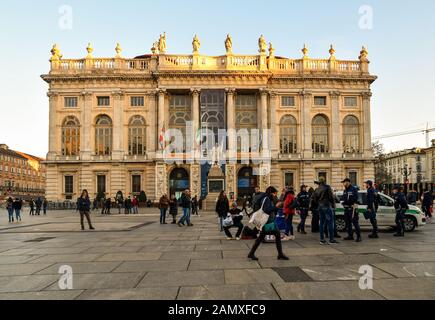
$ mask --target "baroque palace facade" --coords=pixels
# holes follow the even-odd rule
[[[363,48],[358,60],[350,61],[337,60],[332,45],[327,59],[311,59],[305,45],[300,59],[289,59],[276,56],[272,43],[268,48],[263,36],[258,40],[259,52],[255,55],[238,55],[233,53],[231,36],[227,36],[225,43],[226,55],[212,57],[200,54],[200,42],[196,35],[193,41],[193,54],[187,55],[166,54],[166,33],[153,46],[152,53],[131,59],[123,58],[120,44],[115,48],[116,56],[112,58],[95,58],[90,43],[87,48],[87,56],[82,59],[64,59],[57,44],[52,48],[51,71],[42,77],[49,85],[49,151],[46,162],[48,200],[55,201],[78,198],[81,189],[87,189],[92,196],[103,193],[113,198],[119,190],[126,195],[136,195],[145,190],[149,199],[156,200],[164,193],[177,193],[189,187],[194,195],[206,197],[210,189],[223,187],[228,193],[237,197],[252,194],[254,186],[258,185],[264,190],[269,184],[280,188],[286,185],[298,187],[302,184],[312,186],[315,179],[323,175],[334,188],[341,187],[340,181],[347,175],[359,186],[365,179],[374,179],[373,151],[371,147],[370,88],[376,77],[370,74],[367,49]],[[212,130],[229,129],[227,146],[231,158],[239,160],[221,166],[222,184],[210,186],[207,180],[212,165],[199,163],[167,164],[163,153],[162,134],[167,129],[185,130],[185,123],[192,120],[194,128],[207,128]],[[239,159],[243,152],[255,153],[241,148],[232,130],[271,129],[269,145],[271,162],[268,169],[257,173],[257,163],[244,163]],[[177,154],[177,159],[184,159],[185,154]]]

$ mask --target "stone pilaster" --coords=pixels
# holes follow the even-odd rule
[[[372,93],[370,92],[365,92],[362,96],[363,103],[362,107],[363,115],[363,124],[364,132],[363,130],[364,144],[363,142],[364,150],[364,157],[368,158],[372,158],[373,156],[372,144],[371,121],[371,101]]]
[[[271,136],[272,140],[271,143],[272,157],[273,159],[277,159],[279,155],[280,149],[280,139],[279,124],[279,120],[277,114],[278,105],[279,101],[278,100],[279,96],[274,92],[270,92],[270,124]]]
[[[147,131],[147,152],[150,158],[153,159],[155,158],[156,152],[158,149],[157,145],[159,136],[157,127],[157,109],[156,96],[154,92],[150,92],[152,93],[148,93],[147,98],[149,109],[149,119],[147,119],[148,130]]]
[[[264,163],[259,166],[259,171],[260,175],[258,176],[260,189],[264,191],[265,190],[270,186],[271,176],[271,164],[269,163]]]
[[[95,151],[91,149],[93,144],[95,143],[90,141],[92,136],[91,131],[93,127],[92,124],[92,111],[93,93],[86,91],[83,92],[81,97],[82,107],[82,118],[81,123],[82,121],[81,145],[81,158],[83,161],[87,161],[91,160],[91,156]]]
[[[228,157],[230,160],[236,158],[237,146],[236,126],[235,119],[235,105],[234,103],[235,89],[231,88],[227,90],[227,118],[228,140],[228,148],[229,152]]]
[[[96,195],[96,186],[94,186],[94,182],[93,184],[94,178],[92,168],[90,164],[88,163],[83,163],[81,166],[79,182],[79,193],[84,189],[88,190],[89,194],[92,195],[92,194]]]
[[[201,172],[200,165],[196,164],[192,164],[190,168],[190,186],[192,197],[196,196],[200,197],[201,195]]]
[[[155,201],[158,201],[161,196],[169,191],[168,188],[168,179],[167,168],[166,164],[162,163],[158,163],[156,166],[156,174],[155,195]]]
[[[125,96],[122,91],[119,91],[112,93],[112,95],[114,102],[114,108],[113,131],[113,145],[112,160],[122,160],[124,156],[125,152],[124,135],[124,102]]]
[[[64,191],[62,189],[62,183],[60,186],[58,182],[62,182],[63,177],[59,173],[56,165],[53,165],[49,164],[46,168],[46,198],[50,201],[55,201],[64,200],[61,196]]]
[[[200,109],[200,89],[194,88],[195,89],[191,89],[192,101],[192,113],[193,131],[194,135],[193,137],[194,141],[191,141],[193,149],[192,152],[194,155],[196,160],[200,158],[200,151],[198,147],[197,149],[196,139],[198,130],[201,128]],[[188,134],[190,133],[185,133]]]
[[[227,164],[226,167],[226,188],[228,196],[232,191],[237,197],[237,168],[235,164]]]
[[[59,141],[58,137],[57,128],[58,128],[57,121],[57,113],[59,101],[59,94],[55,92],[50,91],[47,95],[49,98],[49,151],[47,155],[47,160],[55,160],[57,155],[60,153],[57,146]]]
[[[310,114],[312,101],[312,94],[305,91],[300,91],[301,103],[301,107],[302,129],[302,154],[305,159],[309,159],[313,157],[312,142],[312,131],[311,127],[312,121]]]
[[[331,121],[331,127],[332,133],[331,131],[332,148],[331,152],[333,158],[339,158],[343,155],[342,140],[341,128],[340,119],[340,92],[331,92],[330,94],[332,111],[331,116],[332,114]]]
[[[341,182],[345,177],[346,174],[343,172],[342,163],[338,161],[332,161],[331,177],[330,179],[331,187],[337,190],[341,190],[342,186]]]
[[[165,103],[166,95],[166,90],[164,89],[159,89],[157,93],[158,93],[158,120],[157,137],[157,141],[159,141],[163,129],[166,130],[168,129],[165,124],[166,124],[166,118],[165,120],[166,112],[166,107]],[[162,146],[160,142],[158,142],[159,157],[163,157],[163,150]]]

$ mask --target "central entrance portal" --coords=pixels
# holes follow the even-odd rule
[[[251,198],[255,191],[255,187],[257,186],[258,181],[257,176],[253,175],[253,168],[251,167],[245,167],[240,170],[238,176],[238,198],[242,198],[246,196],[247,198]]]
[[[185,190],[190,188],[190,180],[189,173],[183,168],[176,168],[171,172],[170,177],[170,195],[174,194],[178,200],[180,198],[182,194]]]

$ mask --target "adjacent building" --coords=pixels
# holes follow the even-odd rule
[[[163,194],[178,193],[187,188],[191,189],[193,194],[206,198],[211,184],[215,190],[220,185],[230,194],[238,197],[251,194],[257,184],[264,190],[269,184],[277,187],[311,185],[320,176],[324,176],[334,188],[341,187],[340,181],[348,175],[356,185],[362,185],[364,180],[374,178],[373,152],[371,146],[371,85],[376,79],[369,71],[368,51],[363,48],[358,59],[353,61],[337,60],[332,45],[327,59],[311,59],[307,47],[303,48],[301,58],[293,59],[275,56],[275,50],[272,44],[267,47],[264,37],[258,39],[259,53],[251,55],[233,54],[231,36],[225,40],[226,54],[218,56],[200,55],[200,42],[197,36],[193,41],[193,54],[183,55],[167,54],[165,34],[152,48],[152,53],[131,59],[122,57],[122,49],[118,43],[114,58],[95,58],[91,44],[87,48],[87,57],[79,59],[64,59],[57,44],[52,48],[51,71],[41,77],[49,84],[50,133],[47,160],[47,198],[52,201],[78,198],[81,189],[87,189],[91,195],[105,194],[113,198],[118,191],[134,196],[144,190],[149,198],[155,200]],[[187,150],[193,148],[193,155],[200,152],[202,138],[186,142],[181,152],[171,152],[171,158],[186,161],[175,164],[168,163],[164,150],[171,138],[165,132],[169,129],[178,129],[185,134],[188,122],[193,123],[193,132],[203,132],[208,129],[216,135],[222,129],[228,130],[227,140],[222,150],[233,162],[221,163],[222,183],[209,183],[208,177],[212,164],[187,161]],[[271,141],[262,141],[258,150],[242,148],[240,131],[253,133],[257,129],[262,132],[271,131]],[[270,158],[269,163],[255,161]],[[248,156],[252,162],[241,161]],[[264,157],[264,150],[271,153]]]
[[[17,197],[28,200],[29,198],[45,197],[45,168],[42,163],[44,159],[21,152],[9,149],[8,145],[0,144],[0,198]]]

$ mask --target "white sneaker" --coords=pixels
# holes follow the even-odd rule
[[[292,239],[290,238],[291,237],[285,236],[280,240],[283,241],[289,241]]]
[[[240,241],[241,239],[242,238],[238,237],[237,236],[236,241]]]
[[[297,238],[295,236],[291,236],[288,238],[292,241],[293,241]]]
[[[232,239],[234,238],[230,237],[225,238],[229,241],[234,240]]]

